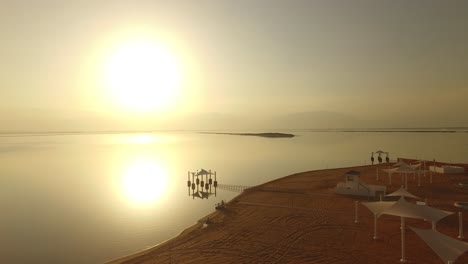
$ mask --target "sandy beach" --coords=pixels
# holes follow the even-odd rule
[[[401,250],[400,217],[384,215],[378,219],[378,239],[373,240],[374,221],[373,214],[360,203],[358,209],[358,223],[354,223],[355,218],[354,209],[355,201],[363,202],[372,201],[367,198],[341,195],[335,194],[334,188],[338,182],[344,181],[344,174],[352,169],[361,172],[361,180],[369,184],[387,185],[387,193],[397,190],[401,184],[400,175],[393,175],[392,185],[389,185],[387,174],[380,170],[378,181],[376,177],[376,168],[387,168],[387,164],[312,171],[290,175],[249,189],[227,203],[224,209],[216,210],[176,237],[151,249],[112,261],[111,263],[361,263],[400,263]],[[455,201],[468,200],[468,188],[458,187],[458,182],[468,179],[466,172],[464,174],[434,175],[432,184],[429,183],[429,172],[422,178],[422,187],[417,187],[417,178],[408,175],[408,191],[428,201],[428,205],[447,211],[458,212],[462,210],[453,205]],[[406,232],[406,256],[409,263],[443,263],[433,250],[412,231],[408,228]],[[437,223],[437,230],[454,238],[458,236],[458,216],[454,213]],[[430,229],[432,224],[419,219],[407,219],[406,226]],[[455,263],[468,263],[468,253],[464,253]],[[468,212],[464,213],[464,227],[468,230]]]

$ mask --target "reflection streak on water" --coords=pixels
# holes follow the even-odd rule
[[[167,191],[168,177],[166,169],[153,158],[144,156],[142,157],[138,157],[128,162],[125,169],[123,171],[123,177],[122,182],[125,194],[129,200],[137,204],[143,204],[152,203],[164,196],[165,192]]]

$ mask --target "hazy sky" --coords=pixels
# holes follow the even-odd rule
[[[111,124],[113,120],[173,117],[166,112],[127,113],[112,102],[111,96],[101,83],[102,67],[109,52],[121,42],[143,34],[155,36],[171,50],[180,64],[181,74],[180,95],[171,102],[174,113],[193,116],[199,113],[216,113],[240,116],[253,115],[270,118],[288,113],[313,112],[335,112],[366,120],[386,119],[393,125],[414,125],[434,126],[447,125],[468,126],[468,41],[468,1],[401,1],[397,0],[339,1],[285,1],[266,0],[208,1],[102,1],[0,0],[0,118],[4,125],[1,130],[30,129],[61,129],[59,119],[90,124],[101,117]],[[391,123],[398,118],[405,121]]]

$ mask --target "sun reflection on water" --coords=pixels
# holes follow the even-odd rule
[[[163,199],[168,189],[168,173],[165,167],[161,165],[158,161],[149,157],[139,157],[130,162],[123,172],[122,186],[126,196],[132,203],[139,205],[153,204],[159,200]]]
[[[127,138],[127,140],[129,143],[142,144],[149,144],[155,141],[156,140],[153,136],[146,134],[142,134],[133,136]]]

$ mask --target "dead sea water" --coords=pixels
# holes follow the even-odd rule
[[[171,238],[213,210],[215,203],[233,198],[237,193],[218,190],[217,195],[206,200],[194,199],[187,194],[187,172],[203,168],[217,171],[218,183],[252,186],[300,171],[370,164],[370,153],[379,149],[390,152],[391,160],[399,157],[433,159],[449,162],[468,162],[468,133],[416,132],[401,132],[285,131],[298,135],[293,138],[272,138],[203,134],[192,132],[125,133],[103,134],[90,133],[68,134],[1,134],[0,142],[0,263],[99,263],[139,251]]]

